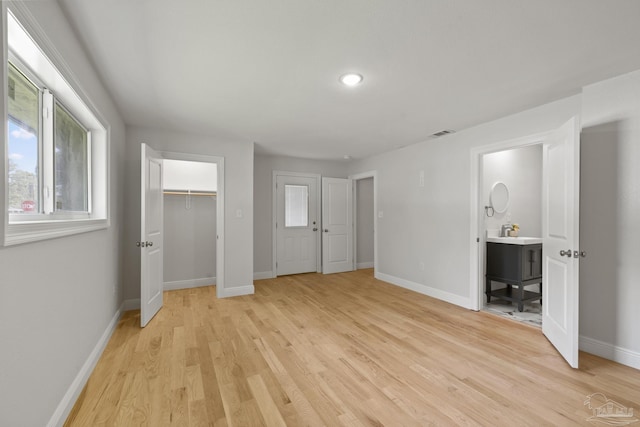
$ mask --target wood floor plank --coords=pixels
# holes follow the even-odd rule
[[[254,295],[217,300],[214,286],[165,292],[165,305],[144,330],[139,328],[139,312],[125,313],[67,420],[65,426],[277,426],[419,426],[586,425],[591,412],[583,403],[588,395],[598,392],[628,408],[640,408],[640,371],[580,352],[580,370],[571,369],[538,329],[489,314],[470,311],[374,279],[371,269],[330,275],[308,274],[256,281]]]
[[[258,406],[267,426],[272,427],[285,427],[286,424],[279,410],[267,388],[262,378],[258,373],[247,378],[248,383],[253,395],[254,395]]]

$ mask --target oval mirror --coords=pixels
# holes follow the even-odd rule
[[[493,208],[496,213],[504,213],[507,209],[509,205],[509,191],[507,185],[499,181],[493,184],[490,195],[490,204]]]

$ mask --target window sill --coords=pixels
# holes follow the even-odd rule
[[[9,246],[51,239],[104,229],[108,228],[109,224],[108,219],[86,219],[82,220],[62,221],[52,221],[11,223],[7,225],[4,245]]]

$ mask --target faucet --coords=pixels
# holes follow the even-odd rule
[[[500,237],[508,237],[508,231],[512,230],[512,225],[510,224],[505,224],[501,226],[501,230]]]

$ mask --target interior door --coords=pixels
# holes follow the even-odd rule
[[[352,215],[352,179],[322,178],[322,234],[323,254],[322,261],[324,274],[348,271],[353,271],[353,251],[352,246],[353,238]]]
[[[543,218],[542,223],[543,245],[543,287],[542,330],[545,335],[572,367],[578,368],[578,329],[579,265],[578,261],[579,235],[579,119],[574,117],[553,133],[543,147]]]
[[[317,209],[318,189],[317,178],[312,177],[277,175],[276,182],[276,275],[283,275],[305,273],[318,271],[317,255],[318,251],[317,236],[319,228],[319,220],[317,216]]]
[[[149,147],[143,143],[141,149],[141,239],[138,245],[141,249],[141,326],[145,327],[163,305],[163,171],[162,157]]]

